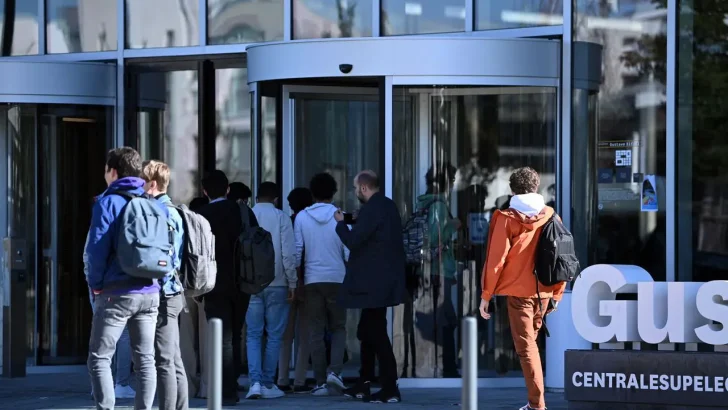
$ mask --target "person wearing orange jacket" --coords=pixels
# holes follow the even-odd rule
[[[537,171],[525,166],[514,171],[510,177],[510,186],[513,196],[507,209],[495,211],[490,222],[487,256],[482,275],[482,291],[480,307],[480,315],[487,320],[491,317],[488,311],[489,302],[494,295],[506,296],[510,326],[515,348],[520,360],[528,393],[528,403],[520,410],[541,410],[545,408],[543,372],[537,342],[537,337],[543,323],[543,318],[555,309],[563,294],[566,283],[549,286],[539,285],[537,291],[537,280],[534,272],[538,240],[543,227],[555,214],[554,209],[546,205],[542,196],[537,193],[541,181]],[[553,298],[554,304],[548,304]]]

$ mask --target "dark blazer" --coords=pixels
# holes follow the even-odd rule
[[[404,302],[406,293],[405,282],[405,255],[403,242],[401,218],[395,202],[380,193],[376,193],[361,208],[355,224],[350,231],[344,222],[339,222],[336,227],[336,231],[343,243],[350,251],[346,274],[339,297],[339,303],[342,307],[356,309],[396,306]]]
[[[214,289],[205,296],[223,296],[232,297],[237,296],[239,292],[236,283],[236,264],[235,245],[242,230],[242,224],[240,206],[235,201],[227,199],[207,204],[198,209],[199,214],[206,218],[210,224],[212,232],[215,236],[215,246],[217,269],[216,283]],[[247,207],[250,220],[252,226],[258,226],[257,220],[251,209]]]

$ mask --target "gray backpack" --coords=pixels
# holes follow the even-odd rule
[[[236,252],[238,256],[238,286],[240,291],[249,294],[258,294],[268,286],[275,278],[275,251],[272,240],[271,234],[261,227],[254,227],[250,225],[249,208],[241,203],[240,208],[243,229],[236,243]]]
[[[112,193],[124,197],[129,200],[122,210],[118,223],[119,228],[117,246],[115,253],[123,272],[132,277],[151,279],[161,279],[173,271],[174,238],[173,229],[168,220],[169,211],[157,201],[144,196],[135,195],[125,191],[116,191]]]
[[[184,247],[179,275],[186,297],[199,297],[211,291],[215,287],[217,270],[215,254],[215,237],[212,232],[209,222],[202,216],[190,210],[185,206],[176,206],[169,204],[167,206],[176,210],[182,219],[184,230]]]

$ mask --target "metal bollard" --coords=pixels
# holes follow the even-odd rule
[[[207,410],[218,410],[222,409],[222,320],[217,318],[211,318],[208,323],[207,335],[208,357],[208,364],[207,399]]]
[[[461,405],[464,410],[477,410],[477,394],[478,372],[477,333],[477,320],[474,316],[466,317],[462,320],[462,340],[463,354],[462,377]]]

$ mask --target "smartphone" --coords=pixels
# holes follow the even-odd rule
[[[356,223],[356,219],[354,218],[353,214],[349,213],[343,213],[344,218],[344,222],[349,225],[355,224]]]

